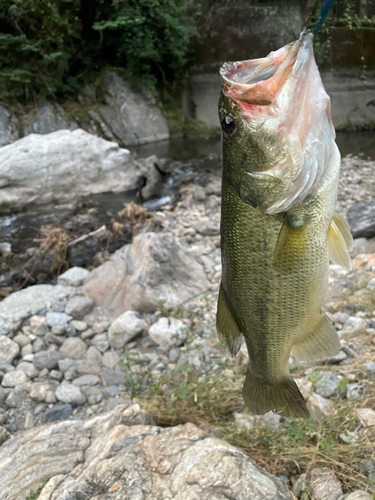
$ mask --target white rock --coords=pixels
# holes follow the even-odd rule
[[[350,316],[344,325],[342,329],[338,331],[339,338],[342,339],[348,340],[360,335],[366,332],[367,324],[365,320],[361,318],[353,316]]]
[[[80,129],[72,131],[68,130],[61,130],[45,135],[31,134],[7,146],[0,148],[0,178],[1,192],[1,205],[21,208],[30,203],[71,202],[79,197],[95,193],[112,192],[119,192],[137,189],[142,184],[142,176],[137,163],[128,150],[120,148],[118,144],[99,138]]]
[[[41,309],[46,307],[48,303],[62,300],[72,295],[75,289],[70,287],[65,287],[61,285],[35,285],[14,293],[5,298],[0,304],[0,336],[8,334],[16,330],[22,321],[38,313]],[[1,170],[1,161],[0,168]]]
[[[372,500],[373,497],[367,492],[359,490],[357,490],[353,492],[346,496],[345,495],[345,500]]]
[[[121,348],[142,332],[148,324],[143,320],[142,320],[137,312],[129,310],[125,312],[116,318],[113,322],[109,328],[108,333],[108,339],[111,346],[115,348]]]
[[[209,285],[203,266],[190,256],[178,243],[172,233],[160,233],[148,232],[137,235],[131,244],[126,245],[113,254],[110,259],[100,266],[92,270],[83,285],[82,292],[92,298],[102,309],[108,318],[114,319],[127,310],[134,310],[141,313],[155,311],[157,301],[164,300],[165,308],[172,308],[208,289]]]
[[[84,279],[89,275],[89,271],[81,267],[72,267],[64,273],[58,277],[58,283],[62,285],[68,286],[77,287],[83,284]]]
[[[375,426],[375,412],[373,409],[367,408],[362,408],[360,409],[356,409],[355,411],[357,414],[361,422],[364,427],[370,427]]]
[[[372,291],[375,291],[375,278],[371,278],[368,282],[366,286],[366,288]]]
[[[310,411],[313,420],[315,424],[319,424],[326,416],[333,416],[336,412],[334,404],[331,400],[325,398],[317,394],[312,394],[309,398],[308,403],[308,407]]]
[[[27,362],[23,361],[17,365],[17,371],[21,371],[25,373],[29,379],[33,379],[37,377],[39,375],[39,371],[32,362]]]
[[[65,311],[67,315],[68,314],[77,319],[81,319],[82,318],[91,311],[94,305],[94,301],[89,297],[85,297],[76,295],[76,296],[71,298],[67,303]]]
[[[73,317],[65,313],[59,312],[48,312],[46,316],[47,324],[50,327],[61,326],[67,324],[72,318]]]
[[[31,330],[35,336],[44,336],[48,331],[48,329],[47,320],[45,316],[32,316],[30,319],[30,324]]]
[[[20,348],[18,344],[5,336],[0,336],[0,363],[5,363],[12,364],[13,360],[17,357],[20,351]],[[1,308],[1,302],[0,305]]]
[[[87,351],[87,346],[84,341],[77,337],[71,337],[66,339],[58,351],[64,356],[74,360],[82,359],[85,355]]]
[[[17,385],[21,385],[27,381],[28,379],[27,375],[22,371],[13,371],[5,374],[2,381],[2,386],[11,388],[17,386]]]
[[[61,385],[57,388],[55,392],[56,396],[60,401],[64,403],[68,403],[74,405],[81,405],[86,402],[86,398],[79,388],[79,387],[71,384],[64,380]]]
[[[182,321],[177,319],[171,318],[162,317],[155,323],[150,327],[149,331],[149,335],[153,341],[157,344],[162,347],[166,347],[179,346],[183,344],[186,339],[185,331],[186,327]]]

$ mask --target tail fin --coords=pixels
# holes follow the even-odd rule
[[[249,368],[248,368],[242,394],[247,407],[253,414],[263,414],[269,411],[273,411],[284,416],[290,416],[308,418],[309,414],[305,401],[295,382],[291,377],[287,377],[279,382],[272,384],[267,384],[259,377],[252,374]]]

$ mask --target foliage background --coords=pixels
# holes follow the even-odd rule
[[[6,100],[16,97],[22,101],[49,96],[59,97],[73,93],[84,83],[94,79],[104,66],[110,65],[119,69],[127,79],[141,81],[144,86],[152,88],[159,82],[181,78],[188,62],[189,41],[197,35],[196,20],[199,13],[199,4],[190,0],[0,0],[0,99]]]

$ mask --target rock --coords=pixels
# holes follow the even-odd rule
[[[208,217],[200,218],[197,222],[193,223],[193,225],[194,229],[201,234],[206,236],[210,236],[219,235],[220,233],[220,223],[209,219]]]
[[[44,422],[52,422],[64,420],[68,419],[71,416],[73,412],[73,408],[71,404],[58,404],[53,407],[53,408],[46,410],[45,414],[44,415]]]
[[[374,292],[375,290],[375,278],[371,278],[367,283],[366,288],[369,289],[369,290]]]
[[[335,415],[336,412],[334,404],[331,400],[326,399],[318,394],[311,394],[308,400],[308,407],[310,411],[312,419],[316,425],[322,422],[325,417]]]
[[[375,377],[375,362],[370,362],[367,362],[362,365],[362,369],[364,370],[369,378],[372,379]]]
[[[338,331],[339,338],[342,339],[348,340],[358,336],[366,332],[367,326],[366,321],[360,317],[350,316],[345,323],[342,329]]]
[[[86,330],[88,327],[87,323],[82,321],[74,320],[73,320],[70,322],[70,326],[74,327],[78,332],[82,332]]]
[[[65,312],[70,315],[76,319],[81,319],[87,314],[91,311],[94,306],[94,301],[89,297],[77,296],[72,297],[67,303],[66,307]]]
[[[15,368],[12,364],[3,362],[0,362],[0,371],[7,373],[15,370]]]
[[[315,385],[315,392],[321,396],[328,398],[337,395],[337,391],[339,380],[337,376],[333,373],[328,371],[320,371],[319,374],[320,378]]]
[[[93,374],[97,375],[101,375],[101,369],[100,365],[96,363],[91,360],[87,360],[83,360],[77,361],[76,372],[78,375]]]
[[[19,333],[13,339],[13,341],[17,343],[19,346],[21,348],[29,344],[30,344],[31,341],[28,335],[23,334]]]
[[[151,312],[156,310],[156,302],[163,300],[165,308],[172,308],[200,293],[208,289],[209,285],[202,266],[198,263],[180,247],[171,233],[155,233],[149,232],[137,235],[131,244],[126,245],[112,255],[110,259],[100,266],[93,270],[85,281],[83,287],[83,293],[89,296],[99,304],[108,318],[116,318],[126,310],[135,310],[139,312]]]
[[[359,437],[358,433],[346,430],[345,432],[339,434],[340,440],[347,444],[354,444],[358,441]]]
[[[87,399],[88,404],[91,405],[95,405],[99,403],[103,400],[103,390],[100,388],[96,386],[82,386],[81,390],[83,392]]]
[[[34,382],[31,386],[30,397],[33,401],[37,403],[44,403],[47,396],[51,391],[54,392],[57,388],[59,384],[55,381],[50,380],[48,381],[38,382]]]
[[[144,320],[141,319],[139,314],[135,311],[125,311],[113,321],[108,331],[108,339],[111,346],[115,348],[122,348],[144,330],[147,324]]]
[[[65,358],[58,361],[58,368],[60,372],[64,373],[69,370],[71,369],[75,369],[77,365],[76,361],[73,361],[75,360],[69,358]]]
[[[47,347],[42,338],[38,337],[33,343],[32,346],[34,354],[35,353],[37,353],[41,351],[45,351],[47,348]]]
[[[66,339],[62,345],[59,350],[62,356],[67,357],[71,359],[76,360],[82,359],[85,355],[87,351],[87,347],[86,343],[77,337],[70,337]]]
[[[43,336],[48,333],[48,329],[47,320],[45,316],[32,316],[30,319],[30,324],[31,330],[33,334],[39,336]]]
[[[5,374],[3,378],[2,383],[1,385],[6,388],[12,388],[18,385],[22,385],[24,383],[28,380],[28,378],[24,372],[16,370]]]
[[[0,303],[0,336],[9,334],[16,330],[25,319],[36,314],[49,303],[55,300],[60,300],[65,298],[72,294],[74,288],[57,285],[35,285],[11,294]],[[1,160],[0,162],[0,170],[1,168]]]
[[[13,390],[11,390],[6,398],[5,403],[9,408],[19,408],[23,402],[27,395],[27,390],[20,386],[16,386]]]
[[[21,371],[25,373],[29,379],[33,379],[37,377],[39,375],[39,371],[32,362],[27,362],[23,361],[17,365],[17,371]]]
[[[33,346],[30,344],[29,344],[25,346],[21,349],[21,357],[24,358],[28,356],[33,354]]]
[[[135,92],[130,84],[119,76],[112,70],[107,70],[104,74],[103,83],[106,85],[107,91],[104,98],[108,106],[103,106],[99,111],[101,118],[105,123],[113,135],[124,145],[134,145],[163,140],[169,138],[169,132],[166,120],[157,106],[157,103],[151,92]]]
[[[78,387],[67,382],[68,381],[63,381],[60,386],[56,389],[55,393],[58,400],[64,403],[75,405],[81,405],[86,402],[86,398]]]
[[[109,349],[109,344],[108,337],[107,333],[102,333],[104,334],[95,335],[93,339],[92,340],[92,345],[96,347],[98,351],[103,352],[103,353]]]
[[[111,368],[103,368],[102,375],[102,376],[104,383],[107,387],[112,386],[117,386],[124,383],[125,377],[124,373],[121,371],[117,371]]]
[[[89,347],[86,354],[86,359],[88,362],[92,362],[95,364],[100,365],[102,362],[102,356],[100,352],[96,347],[92,345],[92,346]]]
[[[5,427],[0,426],[0,446],[6,441],[8,433]]]
[[[79,387],[82,386],[87,385],[92,386],[97,385],[101,382],[98,376],[90,374],[88,374],[77,378],[73,380],[73,385],[75,385]]]
[[[76,330],[72,324],[69,324],[65,326],[65,334],[70,337],[73,337],[78,336],[77,330]]]
[[[83,284],[84,279],[89,275],[89,271],[81,267],[72,267],[64,273],[58,277],[58,283],[66,286],[77,287]]]
[[[48,332],[44,337],[44,341],[46,345],[54,344],[58,346],[60,346],[63,344],[64,340],[65,339],[60,337],[56,335],[55,335],[50,332]]]
[[[25,417],[24,429],[29,429],[33,427],[34,427],[34,418],[32,413],[28,412]]]
[[[186,327],[182,321],[171,318],[162,317],[150,327],[149,331],[149,335],[153,341],[157,344],[162,347],[177,347],[182,345],[186,339],[186,334],[185,336],[184,329],[186,332]]]
[[[375,412],[373,409],[367,408],[363,408],[359,409],[354,410],[357,414],[360,420],[361,424],[365,427],[370,427],[375,426]]]
[[[21,208],[31,203],[71,202],[80,197],[94,193],[115,192],[122,192],[136,189],[142,185],[142,176],[139,166],[128,150],[120,148],[118,144],[102,139],[79,129],[74,131],[62,130],[42,136],[31,134],[7,146],[0,148],[0,178],[1,196],[0,211],[2,207]]]
[[[345,495],[345,500],[372,500],[372,499],[371,495],[367,492],[359,490],[357,490],[353,492],[346,496]]]
[[[358,383],[348,383],[346,387],[346,395],[347,399],[352,400],[360,398],[362,393],[362,390]]]
[[[312,497],[316,500],[338,500],[342,493],[342,489],[341,484],[333,472],[327,468],[314,468],[310,473],[308,479],[309,489],[312,493]]]
[[[71,120],[60,105],[55,102],[47,102],[42,105],[35,107],[32,112],[27,115],[24,120],[25,124],[23,132],[23,135],[27,135],[33,133],[45,135],[58,130],[69,129],[73,130],[78,128],[78,124]]]
[[[169,358],[172,363],[176,363],[180,357],[181,352],[179,348],[173,347],[175,348],[171,348],[169,352]]]
[[[50,327],[64,325],[69,322],[73,317],[65,313],[57,312],[48,312],[46,316],[47,324]]]
[[[49,370],[55,369],[58,365],[58,361],[64,357],[61,352],[49,350],[43,351],[37,352],[34,356],[34,364],[37,369],[41,370],[45,368]]]
[[[95,322],[92,326],[92,328],[95,333],[95,334],[99,334],[104,333],[105,330],[102,324]]]
[[[83,340],[87,340],[93,338],[96,334],[96,333],[93,328],[92,330],[91,328],[86,330],[81,334],[82,341]]]
[[[235,412],[233,415],[236,423],[240,428],[244,428],[248,431],[252,431],[254,427],[255,423],[255,417],[251,415]]]
[[[2,404],[5,400],[7,396],[7,392],[1,387],[0,388],[0,404]]]
[[[0,105],[0,147],[13,142],[17,140],[19,136],[18,129],[18,120],[7,111],[4,107]]]
[[[20,348],[18,344],[7,337],[1,335],[0,340],[0,363],[6,363],[11,364],[18,355],[20,351]],[[1,308],[1,302],[0,305]],[[1,330],[1,325],[0,328]]]
[[[142,498],[165,500],[177,497],[181,500],[206,500],[228,498],[239,500],[292,500],[283,483],[256,465],[246,453],[215,437],[209,437],[192,423],[165,429],[151,425],[149,420],[136,405],[126,408],[120,405],[109,413],[95,417],[85,422],[80,420],[69,420],[31,429],[20,433],[0,447],[0,488],[8,500],[18,500],[27,496],[31,492],[43,488],[39,497],[44,500],[46,492],[51,493],[54,500],[75,498],[78,491],[80,500],[93,499],[93,494],[127,500]],[[45,477],[51,478],[45,486]],[[60,481],[62,473],[67,477]]]
[[[152,155],[150,157],[138,160],[141,166],[141,171],[146,179],[146,185],[142,188],[141,193],[143,199],[148,200],[151,198],[160,196],[162,188],[162,182],[163,178],[161,173],[156,165],[158,160],[156,156]]]
[[[358,238],[363,237],[370,238],[375,236],[375,201],[365,201],[353,204],[348,211],[347,216],[353,238]]]
[[[107,352],[103,354],[102,360],[103,366],[104,366],[108,368],[113,368],[119,363],[120,359],[119,355],[117,353],[113,352]]]

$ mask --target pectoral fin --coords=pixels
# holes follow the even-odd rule
[[[348,224],[342,217],[337,214],[335,214],[329,226],[327,234],[327,245],[330,259],[337,264],[350,271],[352,267],[351,259],[348,250],[352,247],[353,239]]]
[[[274,253],[273,264],[274,268],[282,273],[286,273],[298,268],[304,263],[307,249],[307,234],[306,225],[302,223],[300,226],[296,227],[291,226],[287,218],[286,218],[281,228]]]
[[[243,337],[235,320],[228,307],[225,297],[225,292],[221,284],[220,287],[217,310],[216,323],[218,337],[226,349],[232,357],[235,357],[241,346],[243,341]]]
[[[292,355],[299,361],[307,361],[322,360],[338,354],[340,348],[340,344],[337,333],[335,329],[325,314],[320,314],[316,319],[314,326],[301,340],[294,344],[292,351]]]

